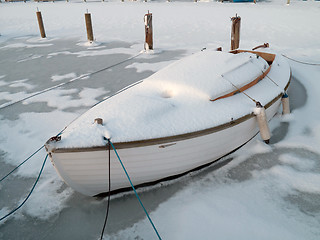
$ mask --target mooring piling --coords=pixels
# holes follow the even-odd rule
[[[46,36],[43,22],[42,15],[38,8],[37,7],[37,11],[36,13],[39,26],[40,33],[42,38],[46,38]]]
[[[152,50],[153,48],[153,37],[152,20],[152,13],[148,12],[144,17],[145,29],[145,40],[144,49],[147,50]]]
[[[93,32],[91,17],[91,13],[88,13],[88,9],[86,14],[85,12],[85,20],[87,33],[87,37],[88,41],[92,42],[94,41]]]
[[[99,125],[103,125],[103,119],[101,118],[97,118],[94,120],[94,124],[95,123]]]
[[[231,18],[232,23],[231,34],[231,50],[235,50],[235,49],[239,48],[240,38],[240,31],[241,17],[236,15],[236,16]]]

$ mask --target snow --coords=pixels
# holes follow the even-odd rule
[[[146,79],[141,83],[119,94],[96,106],[71,124],[61,135],[62,139],[56,146],[60,148],[71,147],[81,147],[100,146],[104,145],[103,135],[106,131],[113,142],[123,142],[127,141],[149,139],[181,134],[201,130],[231,121],[231,117],[235,119],[251,113],[251,109],[254,104],[248,107],[246,99],[242,96],[235,96],[228,100],[229,106],[222,100],[210,103],[210,99],[214,99],[236,90],[230,82],[239,88],[254,80],[267,68],[267,63],[261,58],[257,59],[254,54],[246,53],[234,55],[212,50],[206,50],[192,55],[170,65]],[[289,77],[289,67],[283,64],[283,71],[287,71],[287,77],[275,76],[280,87],[276,90],[269,91],[265,86],[260,92],[260,100],[266,93],[265,99],[272,100],[283,90]],[[93,124],[95,118],[102,118],[104,122],[104,127]],[[275,61],[276,66],[279,61]],[[260,90],[255,88],[255,92]]]
[[[286,164],[290,165],[299,170],[312,170],[313,166],[314,168],[315,166],[314,162],[308,159],[298,158],[295,156],[291,154],[284,154],[280,156],[279,155],[279,160],[285,164]]]
[[[3,47],[0,49],[9,48],[25,48],[23,47],[30,48],[44,47],[48,47],[52,45],[53,44],[24,44],[20,43],[18,44],[10,44]]]
[[[75,78],[76,76],[76,74],[74,73],[66,73],[68,74],[60,75],[55,75],[51,76],[52,81],[61,81],[65,79],[71,78]]]
[[[151,63],[134,63],[130,65],[129,65],[125,68],[136,68],[136,70],[137,72],[150,71],[156,72],[165,67],[174,62],[175,61],[163,61],[165,62]]]
[[[103,88],[94,89],[90,88],[85,88],[78,93],[76,89],[66,90],[53,90],[49,93],[50,98],[47,102],[48,107],[53,107],[58,109],[61,110],[73,107],[78,107],[79,105],[79,99],[82,99],[83,101],[81,105],[90,107],[96,103],[96,97],[99,96],[107,94],[107,91],[104,91]],[[35,97],[24,101],[24,104],[28,104],[36,102],[41,102],[43,101],[42,97],[39,95]],[[76,93],[78,94],[76,98],[71,95],[72,93]]]
[[[9,86],[9,87],[13,87],[17,88],[19,87],[23,87],[29,90],[34,88],[35,87],[30,84],[24,82],[28,81],[28,79],[21,79],[23,80],[19,80],[12,82]]]
[[[77,76],[104,68],[136,55],[143,49],[144,26],[143,17],[148,10],[153,13],[154,41],[155,50],[145,53],[125,64],[83,80],[0,110],[0,171],[1,177],[40,147],[50,137],[55,135],[94,103],[139,80],[147,78],[151,73],[184,57],[200,51],[204,47],[211,50],[221,45],[225,51],[230,48],[230,18],[236,14],[242,16],[240,48],[249,49],[268,41],[273,51],[301,61],[320,64],[320,54],[318,17],[320,12],[320,1],[292,1],[288,6],[285,0],[260,1],[256,4],[240,4],[211,2],[123,2],[117,1],[84,3],[76,0],[71,2],[39,3],[32,2],[0,3],[0,105],[17,100],[55,84],[51,77],[73,73]],[[320,85],[319,79],[320,73],[319,65],[306,65],[289,60],[294,79],[289,90],[290,102],[293,110],[289,117],[276,116],[269,125],[273,134],[270,146],[263,144],[259,136],[221,163],[171,182],[148,189],[139,190],[140,196],[163,239],[319,239],[320,205],[319,181],[320,171],[320,113],[317,108]],[[49,160],[35,190],[25,206],[12,217],[0,223],[0,239],[98,239],[104,219],[106,201],[81,196],[63,184]],[[111,201],[111,208],[104,239],[152,239],[156,237],[134,195],[116,195]],[[39,171],[46,152],[41,151],[10,178],[0,184],[0,218],[24,199]],[[92,45],[87,44],[84,19],[86,8],[92,13],[94,33],[97,43]],[[42,13],[48,39],[40,39],[35,13],[37,6]],[[175,89],[161,92],[164,98],[177,94]],[[105,75],[105,82],[98,82]],[[70,77],[58,82],[69,81]]]

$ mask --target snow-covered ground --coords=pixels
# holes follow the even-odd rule
[[[292,68],[293,78],[289,93],[293,113],[288,117],[275,116],[270,125],[273,135],[270,146],[263,144],[258,136],[244,147],[219,163],[200,171],[171,182],[160,184],[152,188],[139,190],[140,196],[163,239],[320,239],[320,113],[318,109],[320,85],[320,29],[318,24],[320,1],[292,1],[288,6],[285,0],[274,0],[241,4],[211,2],[129,2],[111,1],[86,3],[79,1],[47,3],[0,3],[0,178],[40,147],[50,137],[58,133],[74,119],[100,100],[126,86],[140,80],[176,60],[205,48],[215,48],[221,46],[227,51],[230,46],[230,18],[237,13],[242,18],[240,47],[248,49],[268,41],[273,50],[294,59],[319,65],[307,65],[288,60]],[[98,239],[104,220],[106,200],[86,197],[76,193],[62,182],[48,161],[39,182],[29,201],[11,217],[0,223],[0,239]],[[123,194],[113,197],[105,235],[105,239],[157,239],[134,194]],[[12,176],[0,183],[0,218],[16,206],[25,198],[37,176],[46,153],[42,151],[24,165]],[[139,54],[143,50],[144,30],[143,16],[149,10],[153,13],[154,39],[155,51]],[[86,43],[84,15],[88,8],[91,13],[96,42],[91,45]],[[42,12],[47,38],[40,39],[35,13],[37,8]],[[60,84],[64,85],[10,106],[4,106]],[[105,68],[102,72],[90,74]]]

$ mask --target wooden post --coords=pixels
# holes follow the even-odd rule
[[[231,50],[233,50],[239,48],[240,36],[240,29],[241,17],[237,16],[237,14],[236,13],[236,17],[232,17],[231,19],[232,23],[231,36]]]
[[[152,13],[149,13],[149,10],[148,13],[144,15],[145,31],[145,42],[144,49],[147,50],[152,50],[153,48],[153,37],[152,20]]]
[[[290,4],[290,0],[287,0],[287,4],[289,5]]]
[[[94,121],[96,124],[103,125],[103,119],[99,118],[96,118]]]
[[[254,0],[255,5],[256,4],[256,0]]]
[[[39,26],[40,32],[42,38],[46,38],[46,36],[43,22],[41,13],[37,8],[37,12],[36,13]]]
[[[86,14],[85,12],[85,20],[87,33],[87,37],[88,41],[93,42],[94,38],[93,40],[93,31],[92,27],[91,14],[87,12]]]

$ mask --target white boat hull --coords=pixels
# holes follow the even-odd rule
[[[249,115],[246,119],[227,128],[207,134],[187,139],[137,147],[121,148],[117,150],[120,157],[134,185],[138,186],[142,184],[153,182],[183,174],[204,165],[208,164],[217,160],[243,145],[255,136],[259,131],[256,119],[254,115]],[[104,149],[90,149],[68,151],[58,151],[51,155],[51,159],[57,171],[63,180],[71,187],[82,194],[92,196],[107,192],[109,188],[108,183],[108,146]],[[111,150],[111,191],[130,188],[130,184],[120,163],[113,150]],[[275,102],[266,109],[268,121],[276,114],[279,109],[282,97],[278,97]]]
[[[102,138],[107,137],[111,139],[134,185],[139,186],[153,183],[178,176],[211,163],[230,153],[245,144],[259,132],[257,119],[253,112],[258,100],[265,108],[268,122],[279,110],[282,94],[289,86],[291,73],[290,66],[282,57],[267,53],[238,50],[232,54],[213,51],[199,53],[177,62],[158,72],[133,87],[120,92],[106,101],[95,106],[66,128],[61,136],[50,139],[46,144],[46,148],[57,171],[64,181],[71,187],[82,194],[93,196],[109,191],[108,181],[109,177],[109,154],[107,144]],[[120,191],[132,187],[114,151],[110,150],[111,162],[110,167],[111,191]],[[91,123],[94,118],[99,118],[101,123]],[[131,111],[134,107],[138,111]]]

